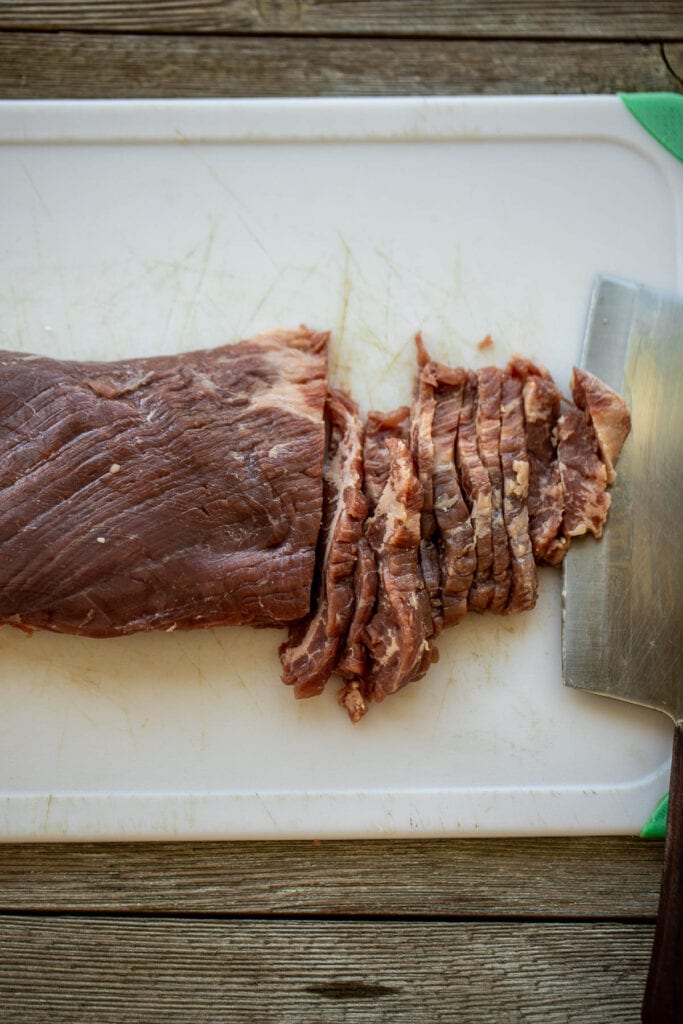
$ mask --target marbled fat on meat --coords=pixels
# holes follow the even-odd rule
[[[556,427],[560,411],[560,393],[549,373],[529,361],[515,358],[508,368],[519,375],[523,382],[523,397],[526,437],[529,465],[529,491],[528,495],[529,531],[534,556],[537,562],[557,565],[562,561],[568,548],[568,540],[562,533],[564,494],[557,454]]]
[[[304,330],[276,331],[238,344],[184,354],[106,363],[65,361],[7,352],[0,353],[0,622],[92,637],[108,637],[146,630],[203,627],[228,624],[282,626],[308,614],[321,518],[327,335]]]
[[[605,465],[607,483],[612,484],[616,478],[615,464],[631,427],[630,413],[624,399],[598,378],[587,371],[574,367],[570,385],[575,403],[585,414],[591,423],[596,437],[599,453]]]
[[[527,455],[522,395],[522,382],[518,376],[506,373],[503,378],[501,402],[501,432],[500,445],[504,487],[503,496],[503,509],[511,559],[511,585],[506,612],[512,614],[533,608],[536,602],[537,586],[537,573],[529,533],[529,520],[527,504],[529,481],[529,464]]]
[[[607,473],[605,465],[599,457],[597,440],[590,420],[581,410],[571,407],[562,413],[557,423],[558,457],[564,495],[563,532],[568,537],[575,537],[590,532],[597,538],[601,537],[611,500],[607,490]]]

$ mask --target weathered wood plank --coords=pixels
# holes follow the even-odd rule
[[[644,983],[652,935],[652,926],[627,924],[462,923],[285,921],[276,922],[137,919],[11,918],[0,918],[0,994],[3,1024],[52,1024],[86,1022],[144,1024],[148,1022],[277,1022],[281,1024],[376,1022],[495,1024],[598,1024],[635,1021]]]
[[[664,844],[621,838],[578,839],[330,842],[322,843],[211,843],[35,845],[0,845],[0,908],[5,910],[181,912],[185,913],[375,915],[470,917],[474,916],[652,918],[656,911]]]
[[[143,0],[100,1],[94,0],[1,0],[0,5],[0,28],[58,29],[107,31],[181,33],[258,33],[426,36],[460,38],[479,37],[583,39],[594,38],[656,40],[683,38],[683,7],[678,0],[570,0],[561,4],[551,0],[520,0],[504,3],[487,0],[356,0]]]
[[[683,86],[683,43],[672,43],[663,46],[663,56],[671,71]]]
[[[569,93],[683,89],[683,85],[668,68],[659,44],[619,43],[521,43],[475,41],[323,38],[300,39],[277,37],[187,37],[28,32],[0,34],[0,96],[5,98],[52,97],[161,97],[307,95],[493,94]]]

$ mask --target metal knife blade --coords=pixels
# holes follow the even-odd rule
[[[680,720],[683,713],[683,299],[605,276],[595,281],[580,364],[626,397],[632,416],[632,429],[619,459],[609,515],[602,540],[597,543],[589,536],[574,542],[563,564],[562,642],[564,684],[654,707]]]
[[[565,684],[663,710],[675,720],[667,828],[658,918],[641,1015],[642,1024],[679,1024],[683,1019],[683,669],[681,662],[683,646],[683,299],[610,278],[599,278],[594,287],[581,364],[624,395],[631,409],[632,429],[619,459],[610,512],[602,540],[597,545],[587,538],[573,544],[563,564],[562,655]]]

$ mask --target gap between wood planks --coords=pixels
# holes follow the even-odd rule
[[[395,924],[400,923],[486,926],[531,924],[538,925],[577,925],[604,924],[630,926],[655,925],[656,914],[638,916],[525,914],[487,914],[483,912],[457,915],[440,914],[382,913],[370,912],[338,913],[274,911],[257,913],[253,912],[160,910],[102,909],[65,910],[49,909],[9,909],[0,907],[0,920],[13,918],[43,920],[103,920],[225,922],[267,922],[288,923],[305,922],[325,924],[351,924],[355,922],[369,924]]]

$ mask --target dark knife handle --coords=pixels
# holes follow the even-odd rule
[[[683,721],[675,725],[663,872],[656,929],[641,1017],[643,1024],[681,1024],[683,1020]]]

